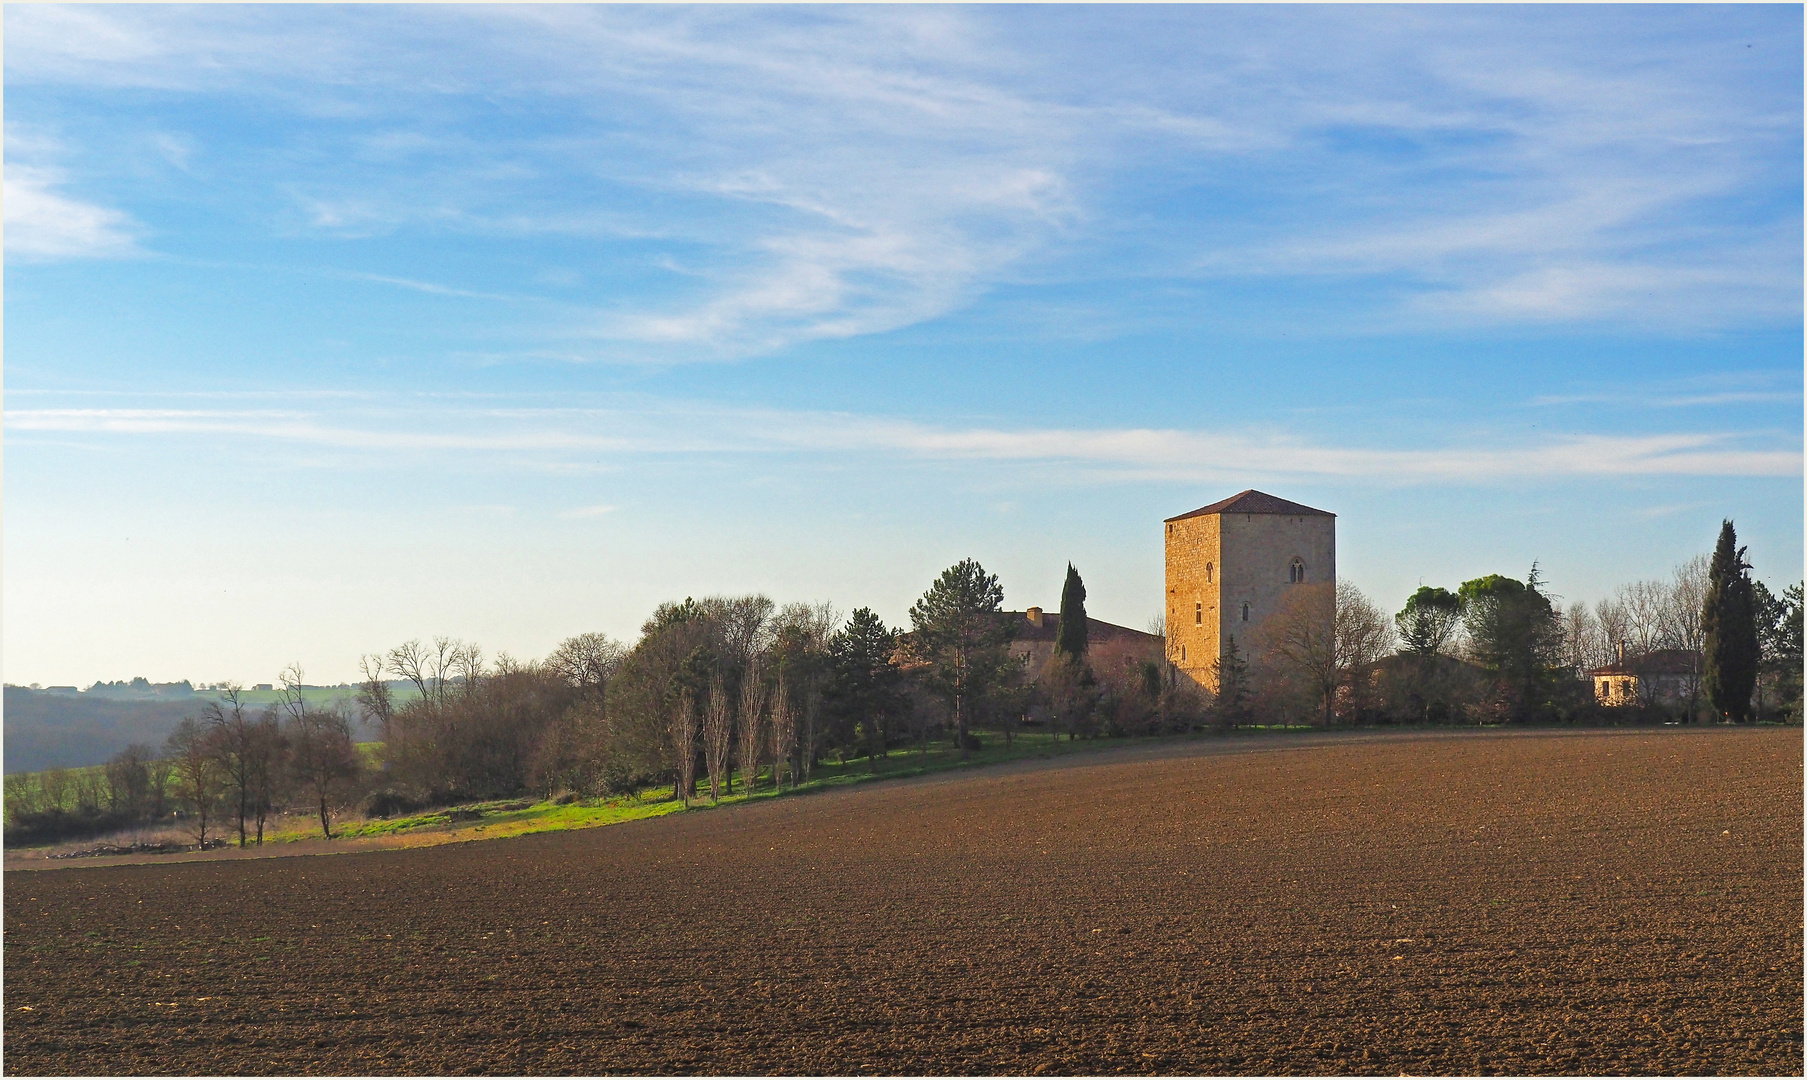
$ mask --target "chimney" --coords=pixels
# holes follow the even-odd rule
[[[1038,628],[1042,625],[1043,619],[1043,613],[1041,607],[1029,607],[1026,612],[1027,621]]]
[[[1625,646],[1623,641],[1616,643],[1616,659],[1618,664],[1623,665],[1625,658]]]

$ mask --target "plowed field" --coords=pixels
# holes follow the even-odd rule
[[[4,1068],[8,1073],[767,1072],[846,1073],[1799,1073],[1802,1068],[1802,734],[1796,729],[1204,740],[873,787],[591,830],[416,851],[7,873],[5,884]]]

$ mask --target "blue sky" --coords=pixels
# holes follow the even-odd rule
[[[293,660],[321,682],[352,678],[358,654],[441,633],[529,657],[587,629],[629,638],[657,601],[725,591],[871,607],[895,624],[940,568],[970,555],[1001,576],[1010,606],[1054,605],[1068,560],[1086,576],[1094,616],[1140,627],[1161,610],[1161,520],[1251,486],[1339,513],[1339,571],[1391,610],[1415,587],[1540,566],[1563,597],[1591,600],[1710,548],[1722,516],[1735,519],[1760,577],[1778,587],[1802,575],[1802,13],[1799,7],[578,8],[12,6],[6,10],[5,679],[50,684],[123,677],[267,680]]]

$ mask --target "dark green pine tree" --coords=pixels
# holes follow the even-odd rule
[[[1084,604],[1086,596],[1085,587],[1076,569],[1069,563],[1061,597],[1055,651],[1075,661],[1083,659],[1088,647],[1087,617]]]
[[[1214,710],[1218,725],[1223,726],[1238,726],[1248,718],[1248,702],[1250,695],[1248,664],[1239,652],[1234,636],[1226,635],[1223,655],[1215,661],[1213,667],[1217,683]]]
[[[1702,688],[1714,711],[1722,718],[1736,722],[1749,721],[1759,659],[1753,588],[1745,558],[1747,549],[1737,547],[1733,522],[1724,521],[1709,569],[1707,593],[1702,612],[1703,665]]]

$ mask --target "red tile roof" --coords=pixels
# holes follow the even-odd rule
[[[1166,520],[1173,521],[1202,516],[1231,513],[1258,514],[1336,516],[1331,513],[1279,498],[1250,488],[1224,500]]]

